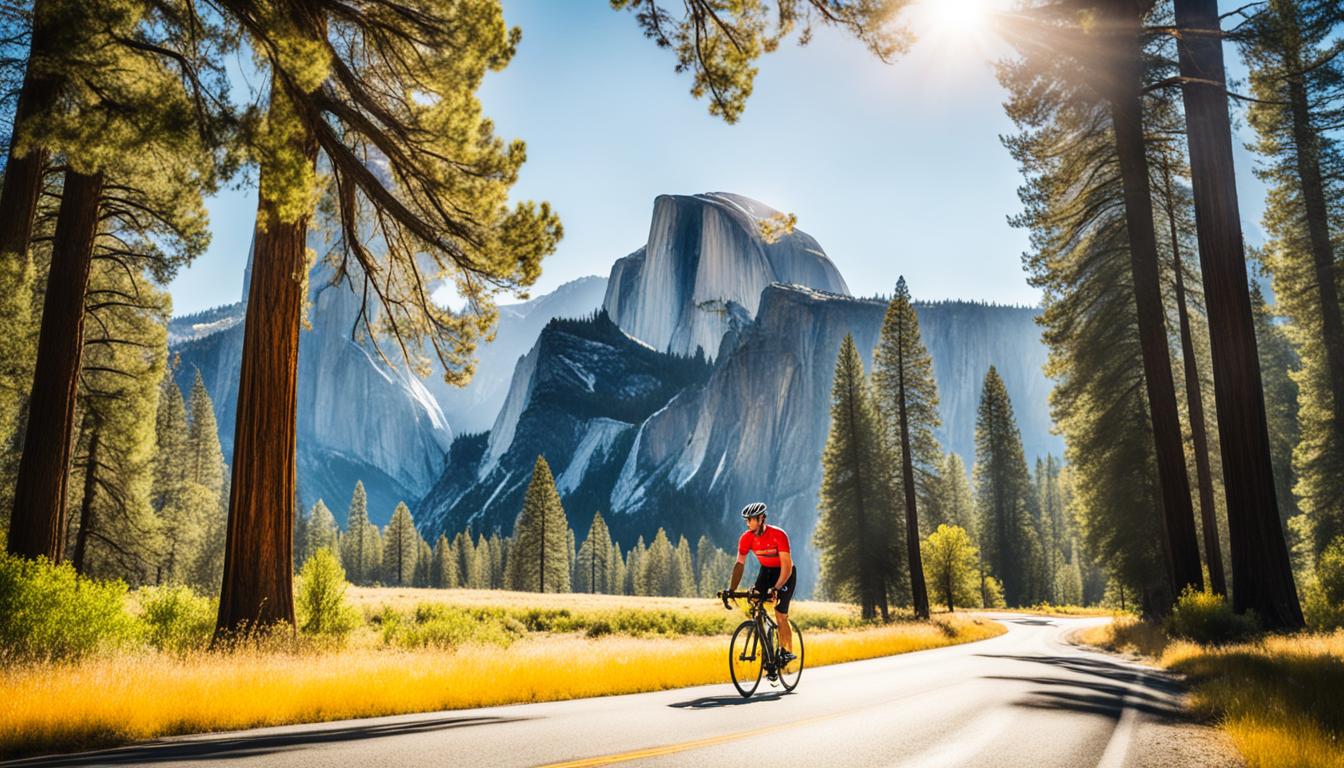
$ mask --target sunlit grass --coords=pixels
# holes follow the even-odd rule
[[[1266,637],[1259,641],[1216,647],[1169,639],[1159,627],[1130,619],[1123,620],[1079,632],[1079,640],[1100,647],[1143,655],[1174,671],[1187,675],[1192,685],[1192,704],[1196,710],[1218,721],[1251,768],[1344,768],[1344,647],[1344,632]]]
[[[0,669],[0,757],[109,746],[158,736],[649,691],[727,681],[724,636],[670,638],[609,636],[591,640],[575,635],[541,634],[525,636],[505,649],[471,644],[453,650],[356,647],[342,651],[198,653],[182,657],[157,654],[106,657],[69,665],[42,665]],[[951,615],[929,623],[904,622],[870,629],[806,633],[808,667],[920,650],[989,638],[1004,631],[1000,625],[980,619]]]

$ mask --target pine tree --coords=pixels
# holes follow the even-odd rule
[[[541,592],[570,592],[568,555],[567,520],[549,466],[544,457],[538,456],[520,513],[515,524],[509,562],[509,588],[514,590]]]
[[[40,2],[34,8],[38,33],[32,39],[37,58],[29,65],[45,71],[45,97],[36,100],[27,79],[20,97],[21,142],[19,156],[12,158],[0,196],[0,239],[7,258],[25,258],[43,202],[59,198],[50,239],[43,238],[49,267],[28,407],[29,424],[15,482],[9,547],[12,553],[61,560],[67,489],[81,369],[96,370],[97,366],[83,364],[86,317],[103,310],[147,309],[140,294],[123,294],[118,302],[95,286],[96,262],[113,262],[130,282],[148,269],[156,282],[165,283],[180,264],[203,252],[208,239],[201,200],[217,182],[217,133],[228,118],[219,112],[229,102],[221,87],[213,32],[198,18],[179,24],[195,12],[158,14],[145,7],[114,4]],[[39,198],[47,155],[61,157],[60,192],[49,189]]]
[[[1030,523],[1027,502],[1029,479],[1019,433],[1006,387],[992,365],[986,374],[978,410],[975,439],[976,447],[975,479],[977,506],[979,511],[981,544],[988,570],[1003,582],[1005,599],[1010,606],[1028,604],[1032,597],[1028,582],[1031,570]]]
[[[874,351],[873,391],[888,451],[899,463],[900,481],[904,502],[905,535],[913,604],[917,618],[928,618],[929,607],[919,545],[918,499],[922,499],[926,510],[933,495],[942,453],[934,432],[939,426],[937,386],[933,376],[932,361],[920,338],[919,323],[904,276],[898,279],[894,295],[888,306],[877,347]]]
[[[647,595],[645,588],[643,573],[643,562],[646,551],[646,546],[642,534],[626,556],[626,572],[624,594],[631,595]]]
[[[292,517],[298,336],[307,285],[295,265],[307,263],[308,225],[318,197],[318,157],[322,154],[327,198],[338,235],[329,255],[337,275],[361,295],[360,317],[372,345],[391,335],[409,368],[424,372],[426,346],[438,358],[451,381],[462,384],[471,377],[474,343],[496,320],[493,296],[534,283],[542,257],[554,250],[562,229],[547,205],[505,203],[525,155],[521,143],[500,141],[474,95],[487,70],[504,68],[514,51],[519,33],[506,29],[498,2],[457,5],[419,5],[411,12],[392,0],[373,0],[353,14],[341,3],[317,2],[259,13],[251,4],[227,2],[223,8],[242,29],[271,86],[255,148],[260,189],[243,346],[230,511],[230,539],[217,633],[236,631],[248,623],[293,622],[289,569],[270,569],[278,578],[256,580],[261,564],[286,556]],[[449,281],[468,297],[468,311],[458,312],[435,303],[423,286]],[[369,170],[368,156],[378,156],[381,173]],[[355,272],[370,279],[348,279]]]
[[[191,418],[186,448],[188,478],[210,490],[218,496],[223,489],[224,464],[212,401],[197,369],[187,406]]]
[[[1000,65],[998,78],[1011,95],[1004,107],[1019,131],[1003,141],[1026,177],[1019,194],[1025,208],[1011,223],[1031,232],[1031,250],[1023,257],[1030,283],[1043,291],[1043,310],[1039,319],[1049,354],[1046,372],[1056,381],[1051,396],[1051,414],[1067,445],[1066,459],[1075,474],[1075,509],[1090,556],[1149,597],[1145,602],[1159,609],[1175,600],[1167,565],[1155,452],[1144,377],[1144,359],[1134,294],[1130,236],[1110,108],[1096,91],[1094,55],[1103,49],[1082,36],[1075,7],[1040,4],[1032,6],[1018,58]],[[1168,150],[1159,133],[1176,132],[1170,97],[1160,90],[1149,95],[1143,122],[1153,134],[1147,148]],[[990,557],[982,522],[978,533],[983,557]],[[1160,63],[1164,57],[1154,54],[1147,60]]]
[[[888,604],[901,593],[900,584],[909,582],[902,578],[905,526],[898,512],[895,477],[866,381],[862,362],[852,336],[846,336],[839,351],[832,393],[830,430],[823,455],[823,477],[819,518],[814,540],[821,555],[823,576],[831,595],[859,602],[863,617],[870,620],[880,611],[884,620],[889,619]]]
[[[609,583],[612,594],[630,594],[627,587],[627,567],[619,543],[613,541],[611,552],[609,575]]]
[[[457,555],[445,534],[441,533],[436,541],[432,554],[432,561],[430,577],[430,585],[435,588],[450,589],[459,587]]]
[[[206,522],[204,511],[186,503],[186,445],[189,428],[184,401],[170,371],[166,371],[161,381],[156,417],[156,447],[151,502],[159,517],[163,548],[156,572],[156,583],[184,582],[187,565],[194,560],[203,540]]]
[[[945,524],[961,527],[974,535],[975,525],[975,502],[969,481],[969,477],[962,458],[953,451],[944,455],[938,474],[938,492],[937,499],[932,507],[940,512],[940,518],[929,523]]]
[[[603,593],[612,594],[610,559],[613,546],[609,531],[600,513],[596,511],[584,542],[577,551],[574,584],[574,592]]]
[[[398,586],[409,586],[413,583],[421,540],[416,530],[409,510],[404,502],[399,502],[383,535],[383,579],[386,584]]]
[[[332,514],[322,499],[318,499],[308,514],[304,525],[305,535],[300,565],[320,549],[329,549],[333,554],[341,551],[339,529]]]
[[[1222,454],[1232,578],[1233,608],[1239,612],[1254,611],[1266,628],[1299,629],[1304,623],[1278,510],[1246,268],[1235,181],[1230,120],[1221,35],[1208,35],[1208,30],[1221,28],[1217,0],[1175,0],[1174,4],[1193,193],[1210,334],[1210,347]]]
[[[693,555],[688,541],[685,536],[681,536],[674,551],[673,572],[671,591],[671,596],[690,597],[696,595],[696,582]]]
[[[424,588],[431,586],[431,571],[433,563],[433,554],[427,542],[417,534],[417,554],[413,582],[413,586]]]
[[[612,0],[613,9],[633,11],[645,36],[664,48],[672,49],[677,57],[676,72],[693,72],[692,95],[696,98],[710,97],[709,112],[733,124],[740,116],[751,93],[757,69],[754,63],[763,53],[775,50],[801,20],[800,46],[810,40],[814,24],[836,26],[858,38],[881,61],[889,61],[909,48],[912,38],[908,30],[896,23],[897,15],[911,0],[851,3],[832,0],[774,0],[754,0],[738,3],[717,3],[710,0],[689,0],[682,5],[685,14],[670,13],[654,0]]]
[[[356,483],[346,517],[346,533],[341,542],[341,552],[342,564],[351,582],[362,585],[370,581],[371,575],[366,569],[368,558],[365,551],[368,541],[364,531],[368,524],[367,505],[367,495],[361,480]]]
[[[1328,129],[1344,116],[1344,97],[1338,86],[1344,78],[1344,64],[1337,55],[1335,37],[1344,15],[1337,3],[1309,0],[1302,2],[1271,1],[1247,23],[1241,49],[1249,66],[1251,93],[1258,100],[1248,107],[1248,118],[1258,137],[1256,148],[1264,161],[1256,172],[1270,187],[1263,224],[1269,239],[1260,255],[1272,279],[1277,308],[1289,321],[1287,329],[1301,358],[1296,380],[1301,438],[1294,453],[1292,470],[1302,510],[1312,523],[1315,555],[1344,530],[1344,303],[1344,258],[1341,254],[1339,206],[1344,200],[1344,183],[1338,173],[1344,153],[1337,131]],[[1282,486],[1284,474],[1275,443],[1273,384],[1264,381],[1276,485]],[[1256,334],[1262,346],[1268,334]],[[1286,500],[1281,492],[1276,495],[1281,506]],[[1262,364],[1267,351],[1260,346]]]
[[[1287,330],[1278,324],[1257,284],[1252,289],[1252,303],[1265,399],[1277,498],[1282,521],[1290,532],[1303,527],[1309,518],[1301,514],[1293,489],[1296,482],[1296,473],[1293,461],[1294,449],[1302,442],[1298,416],[1300,392],[1296,380],[1301,374],[1301,360]],[[1313,563],[1316,542],[1294,536],[1290,544],[1293,551],[1303,551]]]
[[[1185,460],[1163,304],[1148,150],[1145,144],[1143,89],[1149,76],[1141,29],[1147,20],[1148,8],[1123,0],[1101,4],[1102,12],[1096,40],[1104,52],[1095,76],[1099,79],[1109,112],[1122,193],[1130,259],[1130,273],[1151,436],[1154,446],[1155,463],[1173,592],[1177,594],[1187,587],[1202,589],[1203,583],[1189,482]]]

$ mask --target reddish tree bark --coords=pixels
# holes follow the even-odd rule
[[[28,420],[16,484],[8,547],[11,553],[27,557],[44,556],[56,563],[62,560],[66,529],[65,501],[75,403],[83,341],[84,300],[88,282],[103,179],[101,174],[87,175],[67,170],[53,243],[51,267],[44,306]]]
[[[1227,506],[1234,610],[1254,610],[1267,628],[1299,628],[1304,624],[1277,507],[1258,355],[1246,271],[1236,187],[1217,0],[1175,0],[1180,72],[1182,79],[1199,246],[1209,324],[1215,395]]]
[[[71,563],[77,572],[85,574],[85,563],[88,537],[93,525],[93,502],[96,491],[96,476],[99,444],[100,440],[100,428],[96,421],[92,422],[80,509],[80,523],[76,538],[76,543]],[[90,418],[86,416],[85,424],[90,424]]]
[[[216,641],[281,623],[294,624],[292,583],[295,498],[296,394],[299,332],[304,298],[308,213],[293,221],[282,221],[275,203],[264,198],[259,199],[258,227],[255,233],[239,386],[223,582],[215,635]],[[291,140],[310,166],[316,163],[318,146],[312,131],[302,130]],[[282,83],[273,81],[272,112],[276,111],[276,100],[284,97]],[[262,166],[261,187],[267,189],[270,169]]]
[[[34,24],[27,67],[17,102],[8,157],[0,190],[0,258],[10,258],[26,254],[30,243],[33,223],[44,170],[49,153],[40,146],[30,146],[26,152],[16,152],[24,123],[29,119],[50,109],[58,96],[59,78],[45,70],[44,61],[51,53],[52,35],[46,20],[45,2],[38,0],[33,9]]]

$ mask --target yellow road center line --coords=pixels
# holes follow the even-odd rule
[[[591,766],[601,766],[647,758],[657,757],[721,744],[826,721],[885,706],[913,696],[929,693],[963,684],[966,680],[957,680],[914,690],[890,699],[812,717],[795,720],[785,723],[685,742],[625,752],[561,762],[544,764],[537,768],[583,768]]]
[[[656,757],[715,745],[780,731],[803,725],[817,723],[851,714],[856,710],[850,709],[795,721],[681,743],[570,761],[547,764],[539,768],[581,768],[589,766],[600,766],[640,759]]]

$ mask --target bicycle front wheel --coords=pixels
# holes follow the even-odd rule
[[[745,620],[733,633],[730,644],[729,661],[730,674],[737,690],[745,698],[750,697],[759,684],[763,670],[761,642],[754,622]]]
[[[805,659],[805,649],[802,632],[793,620],[789,618],[789,623],[792,633],[792,651],[797,657],[779,671],[780,682],[787,691],[794,691],[801,677]],[[774,632],[775,647],[779,648],[777,628]]]

